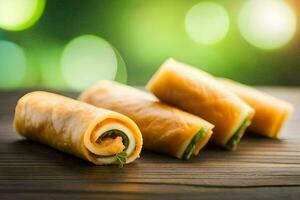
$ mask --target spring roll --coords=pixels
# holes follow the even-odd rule
[[[232,81],[232,80],[220,78],[219,82],[239,96],[243,100],[252,107],[254,108],[255,112],[252,122],[248,129],[252,132],[256,133],[263,136],[273,138],[278,138],[280,130],[283,126],[287,119],[291,114],[293,110],[293,106],[289,103],[285,101],[276,98],[255,89],[239,83]]]
[[[79,98],[80,100],[96,106],[116,111],[128,116],[136,122],[142,133],[145,148],[154,151],[170,155],[182,159],[189,159],[193,153],[193,155],[198,155],[199,151],[205,146],[212,134],[213,125],[205,121],[198,117],[175,108],[161,103],[152,95],[134,88],[117,83],[108,81],[100,81],[99,83],[85,91]]]
[[[18,102],[15,111],[14,126],[19,134],[27,138],[50,146],[61,151],[68,153],[89,161],[97,165],[116,164],[122,167],[124,163],[129,163],[134,161],[140,154],[142,146],[142,136],[136,124],[129,118],[121,114],[111,111],[105,109],[101,109],[85,103],[55,94],[41,91],[37,91],[26,94]]]
[[[234,94],[216,81],[212,76],[205,72],[182,63],[178,62],[173,59],[168,59],[153,76],[147,85],[147,89],[150,91],[162,101],[203,118],[204,119],[215,125],[214,132],[212,136],[211,141],[230,150],[234,150],[242,137],[247,126],[249,126],[254,110]]]

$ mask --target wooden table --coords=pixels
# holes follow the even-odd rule
[[[95,166],[79,159],[62,153],[53,149],[21,138],[12,128],[12,123],[14,107],[18,98],[27,91],[0,92],[0,199],[29,199],[41,197],[46,198],[59,198],[86,199],[101,198],[106,199],[110,198],[127,199],[153,199],[157,198],[168,199],[197,199],[201,198],[208,199],[249,199],[274,198],[281,199],[285,198],[300,200],[300,133],[299,129],[300,119],[300,88],[261,88],[272,94],[290,100],[297,109],[283,131],[281,140],[273,140],[259,137],[249,134],[243,138],[236,152],[224,151],[213,145],[206,147],[199,156],[188,161],[183,161],[146,151],[142,152],[141,158],[135,162],[120,169],[115,166]],[[68,96],[76,96],[69,93]]]

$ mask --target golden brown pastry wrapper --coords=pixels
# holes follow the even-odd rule
[[[173,59],[168,59],[159,69],[148,83],[147,88],[150,91],[162,101],[196,115],[201,117],[206,120],[215,125],[214,132],[211,140],[215,143],[227,147],[230,140],[238,131],[241,137],[244,131],[241,128],[242,124],[246,127],[255,111],[230,91],[222,86],[210,75],[200,70],[178,62]]]
[[[80,100],[96,106],[116,111],[128,116],[136,122],[140,129],[143,135],[144,147],[147,149],[167,154],[178,158],[182,157],[187,147],[195,135],[203,128],[207,130],[206,134],[196,145],[193,151],[193,155],[197,155],[207,142],[212,134],[213,125],[205,121],[198,117],[175,108],[161,103],[153,96],[134,88],[109,81],[102,81],[84,92],[79,98]]]
[[[140,155],[142,144],[142,136],[136,124],[129,118],[121,114],[111,111],[94,107],[82,102],[48,92],[37,91],[29,93],[24,96],[18,101],[15,112],[14,124],[16,129],[22,136],[38,142],[46,144],[61,151],[77,156],[98,165],[107,164],[116,164],[116,154],[123,151],[127,153],[127,164],[133,161]],[[122,142],[123,138],[119,136],[109,136],[101,138],[106,132],[111,130],[118,130],[123,132],[129,140],[129,144],[126,150]]]
[[[271,96],[255,89],[239,83],[226,79],[221,79],[220,77],[219,82],[239,96],[243,100],[247,103],[254,108],[255,112],[251,125],[249,126],[249,130],[260,135],[272,138],[277,138],[280,131],[287,119],[291,114],[293,110],[293,106],[287,102]]]

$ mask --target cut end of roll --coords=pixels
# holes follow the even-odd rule
[[[255,114],[252,122],[250,126],[249,125],[249,130],[253,133],[266,137],[277,139],[282,128],[291,114],[292,114],[294,109],[292,104],[285,100],[274,97],[264,92],[252,87],[243,84],[229,79],[223,78],[218,78],[218,81],[223,85],[235,93],[243,100],[248,104],[255,109]]]
[[[181,159],[189,160],[192,155],[196,156],[198,155],[200,150],[206,145],[210,138],[212,134],[212,131],[205,128],[201,128],[193,137],[190,142],[187,146],[181,157]]]
[[[224,147],[226,149],[231,151],[236,149],[238,144],[242,138],[245,133],[246,129],[250,126],[252,118],[253,118],[254,113],[253,109],[251,110],[250,110],[248,115],[247,116],[242,122],[238,128],[235,132],[227,142]]]
[[[124,116],[117,113],[112,113],[112,116],[101,120],[91,127],[89,131],[84,135],[84,145],[88,152],[90,159],[96,164],[118,164],[120,168],[126,163],[130,163],[138,157],[141,151],[142,143],[142,139],[141,134],[135,123],[128,118]]]
[[[115,155],[122,152],[126,147],[125,146],[123,142],[123,138],[119,136],[115,136],[117,137],[106,137],[102,139],[97,139],[96,144],[98,147],[98,149],[101,153],[101,155],[106,155],[108,156]]]

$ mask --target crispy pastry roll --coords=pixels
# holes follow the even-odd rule
[[[198,117],[175,108],[161,103],[152,95],[131,87],[108,81],[102,81],[84,92],[79,98],[80,100],[96,106],[101,107],[119,112],[128,116],[136,122],[140,129],[143,135],[144,147],[147,149],[166,154],[182,159],[189,159],[193,153],[193,155],[198,155],[199,151],[205,146],[212,134],[213,125],[205,121]]]
[[[15,112],[14,124],[16,129],[22,136],[38,142],[46,144],[61,151],[74,155],[98,165],[113,164],[119,164],[120,167],[125,163],[129,163],[135,160],[140,154],[142,146],[142,136],[136,124],[129,118],[121,114],[111,111],[95,107],[82,102],[48,92],[37,91],[29,93],[24,96],[18,101]]]
[[[293,106],[289,103],[271,96],[255,89],[239,83],[226,79],[219,79],[220,83],[231,90],[252,107],[255,109],[255,114],[252,121],[251,125],[249,126],[249,130],[260,135],[272,138],[277,138],[280,130],[293,110]]]
[[[210,75],[200,70],[178,62],[173,59],[168,59],[159,69],[148,83],[147,88],[150,91],[162,101],[186,111],[201,117],[206,120],[215,125],[214,132],[211,140],[215,143],[220,145],[230,150],[235,148],[244,133],[245,129],[249,125],[254,112],[255,111],[234,94],[220,84]]]

